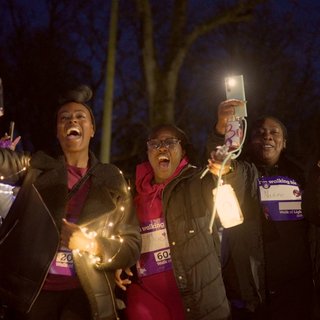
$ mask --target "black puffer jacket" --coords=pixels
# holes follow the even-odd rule
[[[194,320],[206,320],[229,319],[229,307],[222,278],[219,257],[220,245],[216,230],[213,234],[209,234],[209,224],[213,207],[213,198],[212,191],[216,185],[216,180],[209,172],[204,178],[200,179],[201,171],[191,166],[182,170],[181,174],[172,181],[165,187],[163,195],[163,210],[165,214],[167,228],[174,273],[184,303],[187,319]],[[252,182],[255,178],[253,169],[247,164],[240,164],[234,163],[234,172],[224,175],[224,181],[232,185],[241,204],[245,202],[247,197],[255,197],[255,189]]]
[[[59,247],[61,222],[65,215],[68,188],[66,164],[63,157],[55,159],[41,152],[35,154],[32,158],[9,150],[0,149],[0,174],[6,178],[4,182],[16,183],[23,181],[21,189],[6,218],[0,230],[0,298],[11,306],[23,312],[30,310],[42,287],[52,261]],[[115,301],[113,294],[114,285],[113,270],[134,264],[139,256],[141,241],[139,230],[131,202],[131,196],[124,178],[118,168],[110,164],[102,164],[90,153],[90,166],[95,168],[91,171],[91,186],[79,219],[78,225],[84,225],[90,230],[95,230],[98,234],[96,238],[104,249],[101,263],[97,266],[93,265],[86,254],[81,255],[74,253],[74,258],[78,275],[83,287],[87,294],[91,305],[94,319],[117,319]],[[123,243],[109,239],[111,235],[121,236]],[[24,166],[28,169],[22,171]]]

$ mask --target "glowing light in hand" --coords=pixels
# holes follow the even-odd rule
[[[89,253],[94,250],[94,249],[97,244],[95,239],[97,236],[97,232],[93,231],[89,231],[87,227],[82,227],[80,228],[81,232],[85,235],[85,237],[91,240],[85,247],[86,250],[82,250],[88,252],[90,261],[93,265],[97,265],[102,262],[102,258],[100,256]],[[120,251],[124,240],[120,235],[112,235],[107,238],[108,239],[113,241],[117,241],[121,244],[120,245],[117,251],[113,256],[106,259],[107,262],[110,263],[113,261]],[[74,254],[78,254],[80,257],[83,254],[81,249],[77,248],[77,249],[73,250]],[[114,223],[109,221],[108,226],[109,227],[113,227]],[[120,210],[124,210],[124,206],[123,209]]]
[[[243,215],[240,207],[235,193],[233,188],[228,184],[218,186],[218,189],[214,189],[213,192],[215,199],[216,207],[222,226],[226,228],[232,227],[242,223],[243,221]]]

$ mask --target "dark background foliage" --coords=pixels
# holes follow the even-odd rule
[[[259,115],[271,114],[283,120],[289,129],[288,152],[305,165],[309,165],[319,154],[320,147],[318,130],[320,117],[319,106],[320,63],[318,56],[320,46],[319,29],[320,25],[319,2],[310,0],[302,1],[278,0],[258,4],[248,20],[237,23],[230,21],[198,38],[188,52],[179,74],[175,105],[175,123],[188,133],[197,151],[199,161],[205,160],[204,152],[206,137],[216,120],[216,107],[224,98],[224,76],[232,74],[244,74],[249,124]],[[21,149],[32,151],[51,148],[56,144],[54,116],[58,96],[67,88],[78,83],[86,83],[95,90],[92,104],[97,120],[98,131],[92,147],[99,156],[102,130],[102,121],[111,1],[100,0],[86,1],[47,0],[41,1],[4,0],[1,5],[0,20],[0,74],[4,87],[5,116],[0,119],[0,134],[5,134],[12,119],[16,124],[16,134],[22,135]],[[147,90],[142,65],[142,34],[135,1],[119,1],[115,88],[113,105],[111,159],[129,174],[133,173],[135,164],[145,155],[144,137],[149,126]],[[157,51],[157,58],[162,68],[166,67],[165,54],[175,44],[169,43],[170,19],[174,1],[150,1],[153,15],[154,38]],[[241,1],[189,1],[186,32],[190,31],[203,21],[217,15]]]

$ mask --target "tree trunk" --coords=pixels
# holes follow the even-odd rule
[[[213,17],[194,27],[190,32],[186,32],[187,28],[187,8],[188,0],[175,0],[171,23],[171,29],[169,33],[169,44],[165,58],[162,66],[158,63],[154,41],[154,35],[152,11],[149,0],[136,0],[141,26],[141,36],[143,65],[149,108],[149,124],[152,126],[163,123],[174,123],[175,118],[174,116],[176,91],[179,74],[185,58],[192,44],[201,36],[223,25],[246,21],[252,17],[252,10],[260,3],[268,1],[269,0],[252,0],[242,1],[231,7],[229,7],[218,15]]]

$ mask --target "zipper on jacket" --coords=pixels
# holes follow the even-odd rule
[[[0,243],[1,244],[3,243],[10,234],[12,231],[16,226],[19,222],[19,219],[17,219],[14,224],[10,229],[1,240]]]
[[[119,318],[117,313],[116,304],[112,288],[111,287],[109,280],[105,272],[103,272],[104,276],[106,279],[108,286],[111,296],[112,303],[113,307],[114,314],[116,318],[116,320],[120,320],[120,318]]]
[[[45,276],[40,286],[38,291],[35,296],[27,312],[29,312],[34,304],[40,293],[45,282],[50,269],[50,267],[52,263],[55,258],[57,253],[60,246],[60,241],[57,243],[55,255],[48,266],[48,267],[46,271]],[[33,183],[32,186],[40,197],[41,201],[46,208],[52,220],[54,226],[60,238],[60,233],[54,220],[50,212],[47,207],[43,201],[41,196],[40,195],[40,194],[34,185]]]

